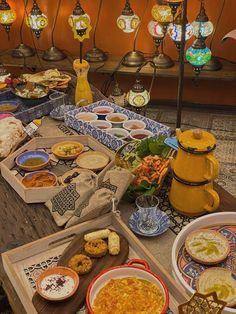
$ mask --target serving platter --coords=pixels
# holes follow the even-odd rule
[[[20,196],[26,203],[39,203],[47,201],[63,189],[64,185],[59,185],[51,187],[27,188],[21,182],[27,172],[20,169],[16,166],[15,160],[22,152],[33,150],[39,150],[48,153],[50,157],[50,164],[42,170],[48,170],[56,174],[59,179],[67,172],[76,167],[78,167],[75,160],[61,160],[55,157],[52,153],[52,146],[57,143],[68,141],[68,136],[63,137],[50,137],[34,138],[14,152],[1,162],[1,173],[4,178]],[[78,142],[82,144],[89,150],[104,153],[109,159],[109,164],[98,173],[98,180],[101,180],[107,170],[111,168],[114,164],[114,153],[90,136],[80,135],[70,136],[70,140]]]
[[[225,212],[223,213],[216,213],[201,217],[195,220],[189,224],[179,233],[174,242],[172,249],[172,266],[173,274],[177,281],[179,283],[183,286],[188,294],[191,295],[196,292],[196,283],[197,279],[201,272],[208,268],[213,266],[200,265],[202,264],[193,261],[186,251],[184,247],[184,242],[186,238],[189,233],[195,230],[206,228],[218,231],[225,236],[228,240],[230,244],[230,253],[225,261],[217,265],[214,265],[214,267],[221,267],[229,269],[236,274],[236,212]],[[236,308],[232,308],[226,307],[223,311],[223,313],[228,314],[236,313]]]
[[[150,266],[151,270],[155,273],[164,281],[168,288],[169,292],[169,309],[168,313],[178,313],[178,305],[186,302],[188,297],[183,288],[175,282],[175,281],[159,262],[153,256],[135,236],[124,223],[117,211],[102,216],[93,220],[82,223],[49,236],[30,243],[15,249],[6,252],[2,254],[3,265],[6,273],[14,287],[25,309],[27,314],[36,314],[37,311],[32,301],[32,298],[35,292],[35,280],[46,268],[56,266],[56,265],[65,249],[69,246],[72,240],[78,235],[93,229],[107,228],[116,230],[117,232],[125,237],[129,244],[129,259],[137,258],[145,260]],[[50,313],[61,313],[70,314],[74,313],[73,311],[63,312],[51,309]]]
[[[107,269],[113,266],[117,266],[123,264],[127,260],[129,252],[129,245],[125,237],[120,234],[120,253],[116,256],[112,256],[108,253],[103,257],[96,259],[92,259],[93,267],[91,271],[87,274],[79,276],[80,282],[80,286],[78,292],[64,303],[61,304],[57,303],[48,302],[44,299],[36,292],[33,297],[32,301],[38,313],[45,314],[49,314],[56,310],[65,313],[75,313],[77,309],[82,307],[84,303],[87,289],[93,278],[99,274],[102,270]],[[90,230],[75,237],[68,246],[62,254],[57,264],[59,266],[63,266],[68,267],[68,263],[71,258],[75,255],[81,253],[87,255],[84,252],[84,245],[86,242],[83,235],[89,232],[96,231],[97,230]]]

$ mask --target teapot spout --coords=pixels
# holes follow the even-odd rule
[[[179,128],[177,128],[176,131],[176,136],[178,140],[179,138],[179,137],[182,133],[181,129]]]

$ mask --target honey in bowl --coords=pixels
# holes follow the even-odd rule
[[[28,168],[28,166],[32,167],[34,166],[38,166],[44,163],[46,161],[42,158],[38,157],[32,157],[34,158],[30,158],[26,160],[22,163],[23,166],[27,166]]]
[[[113,116],[115,117],[111,117],[109,120],[112,122],[123,122],[124,120],[124,118],[117,116]]]

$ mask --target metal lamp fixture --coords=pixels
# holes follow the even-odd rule
[[[164,4],[163,0],[158,0],[158,4],[154,5],[152,9],[152,16],[155,22],[157,22],[160,27],[160,28],[156,29],[158,33],[158,37],[154,36],[153,37],[154,42],[157,50],[161,43],[161,52],[154,56],[152,60],[156,67],[159,68],[168,68],[173,66],[174,64],[173,60],[167,55],[164,52],[164,43],[163,43],[169,24],[172,22],[173,18],[172,14],[171,9],[168,5]],[[164,35],[162,38],[162,34]]]
[[[214,29],[214,27],[211,21],[209,21],[209,19],[206,13],[203,0],[201,2],[200,11],[196,19],[192,24],[193,28],[193,33],[197,38],[200,33],[200,36],[205,39],[206,38],[211,35]]]
[[[176,46],[178,51],[179,51],[181,46],[182,30],[182,13],[180,13],[177,17],[174,23],[171,23],[168,28],[168,33],[171,38],[174,42]],[[193,26],[189,23],[187,22],[185,29],[185,41],[189,40],[192,37],[193,33]]]
[[[98,62],[102,62],[106,60],[107,58],[107,54],[103,51],[100,49],[96,47],[96,33],[99,20],[102,7],[103,1],[104,0],[100,0],[100,1],[97,18],[96,21],[94,28],[93,39],[93,47],[91,50],[86,53],[85,58],[88,62],[94,62],[94,63]]]
[[[192,46],[187,50],[186,54],[186,58],[188,62],[192,65],[197,75],[199,75],[202,68],[206,63],[210,61],[211,57],[211,50],[207,47],[203,38],[199,36],[194,42]]]
[[[139,110],[144,107],[148,104],[150,100],[150,96],[152,89],[155,77],[156,77],[156,71],[157,69],[152,61],[147,61],[139,67],[136,72],[136,79],[135,83],[131,89],[127,94],[126,98],[128,102],[131,106],[137,108],[135,109]],[[151,84],[149,90],[148,92],[143,85],[142,85],[139,73],[144,66],[148,64],[149,63],[152,65],[154,69]]]
[[[177,10],[181,4],[182,4],[184,0],[166,0],[166,3],[170,6],[171,10],[173,16],[175,16],[175,15],[177,11]]]
[[[8,35],[10,31],[10,28],[12,24],[16,19],[16,13],[10,6],[7,2],[7,0],[2,0],[0,4],[0,23],[4,28]]]
[[[123,32],[127,33],[131,33],[135,31],[140,23],[140,18],[135,14],[134,13],[130,5],[129,0],[126,0],[125,6],[123,10],[121,15],[117,18],[117,25]]]
[[[77,0],[76,5],[74,9],[72,14],[69,17],[68,22],[71,27],[74,34],[74,38],[80,40],[78,41],[83,41],[83,39],[88,38],[89,38],[89,32],[90,32],[92,28],[90,24],[90,18],[88,14],[84,12],[84,11],[82,8],[79,0]]]
[[[46,15],[42,13],[36,1],[37,0],[33,0],[33,6],[31,10],[26,19],[26,22],[27,26],[31,28],[37,39],[39,39],[42,31],[48,24],[48,19]]]
[[[142,52],[136,50],[136,41],[139,30],[139,26],[141,22],[139,17],[135,14],[134,13],[130,5],[129,0],[126,0],[125,6],[123,10],[121,15],[118,17],[117,21],[117,25],[123,32],[127,33],[131,33],[135,31],[136,30],[134,38],[133,47],[133,51],[127,53],[124,57],[122,61],[122,65],[132,67],[137,67],[144,63],[146,61]],[[146,8],[145,9],[143,15],[146,11],[146,10],[149,0],[147,0]]]
[[[58,1],[58,2],[56,14],[54,20],[52,29],[51,34],[51,40],[52,46],[45,51],[42,58],[47,61],[58,61],[62,60],[66,58],[66,55],[59,49],[55,46],[54,41],[54,34],[57,21],[61,4],[61,0]]]
[[[21,42],[20,43],[16,48],[12,50],[12,57],[17,58],[24,58],[34,56],[35,53],[33,49],[29,46],[23,43],[23,36],[22,31],[23,33],[23,27],[25,18],[27,11],[26,13],[26,9],[28,2],[28,0],[21,0],[23,1],[24,9],[24,13],[21,24],[20,29],[20,38]]]

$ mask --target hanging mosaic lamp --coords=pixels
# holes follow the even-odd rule
[[[29,28],[31,28],[35,35],[37,39],[39,39],[42,31],[48,24],[48,19],[46,15],[42,13],[36,1],[37,0],[33,0],[33,6],[31,10],[26,19],[26,23]]]
[[[164,32],[163,31],[163,27],[156,21],[153,20],[149,22],[148,26],[148,30],[151,36],[152,36],[155,43],[155,46],[158,48],[165,36]]]
[[[128,0],[126,0],[125,6],[123,10],[121,15],[117,18],[117,25],[123,32],[128,33],[134,32],[137,28],[140,23],[140,19],[133,11]]]
[[[149,93],[144,87],[141,83],[140,79],[137,78],[135,83],[132,88],[127,94],[126,98],[129,104],[134,107],[139,108],[143,107],[148,104],[148,103],[150,100],[150,95]]]
[[[180,50],[181,45],[182,31],[182,21],[181,14],[176,18],[175,22],[170,24],[168,28],[168,33],[171,38],[174,42],[178,50]],[[187,21],[185,35],[185,39],[186,41],[190,39],[192,37],[193,33],[193,26],[189,23]]]
[[[16,19],[16,13],[15,11],[11,9],[10,5],[8,4],[6,0],[2,0],[0,4],[0,24],[4,27],[5,31],[9,34],[10,30],[10,28],[12,24]]]
[[[161,26],[162,24],[164,34],[166,33],[169,23],[171,23],[173,19],[171,8],[167,5],[159,5],[157,4],[153,6],[152,11],[152,15],[153,19],[159,23]]]
[[[197,75],[199,75],[202,68],[207,62],[211,60],[211,50],[207,47],[206,46],[203,38],[200,37],[196,39],[193,44],[186,52],[186,58],[188,62],[192,65]]]
[[[175,13],[176,15],[177,10],[181,4],[182,4],[184,0],[166,0],[167,4],[170,6],[171,10],[173,16],[175,16]]]
[[[211,21],[209,21],[209,19],[206,13],[204,5],[204,1],[201,1],[201,4],[200,11],[196,19],[192,24],[193,28],[193,33],[197,38],[200,34],[201,37],[206,38],[210,35],[211,35],[214,29],[214,27]]]
[[[74,38],[80,40],[78,41],[82,41],[86,38],[89,38],[89,34],[92,28],[90,22],[91,22],[90,17],[87,13],[86,14],[81,6],[80,1],[77,1],[74,9],[73,12],[69,17],[68,22],[71,27],[74,34]]]

